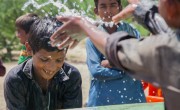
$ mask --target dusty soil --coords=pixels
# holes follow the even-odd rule
[[[90,80],[89,76],[89,72],[85,63],[86,55],[85,44],[85,40],[81,42],[80,43],[78,46],[71,50],[68,50],[67,57],[67,62],[68,62],[77,68],[78,68],[81,74],[82,78],[82,83],[83,99],[83,106],[87,100],[89,88],[89,81],[90,83],[89,78]],[[5,106],[6,106],[4,98],[3,83],[4,83],[5,75],[4,77],[0,77],[0,110],[5,110]],[[7,72],[13,67],[17,65],[17,62],[9,62],[11,63],[6,63],[4,64],[7,70]]]

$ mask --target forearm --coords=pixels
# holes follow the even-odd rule
[[[137,39],[134,39],[131,37],[122,33],[118,33],[115,35],[119,34],[119,36],[116,36],[116,39],[112,39],[113,37],[108,38],[108,43],[106,46],[106,53],[107,57],[110,62],[112,66],[123,69],[123,70],[127,71],[133,75],[136,75],[136,77],[141,79],[141,78],[150,80],[152,79],[156,79],[155,76],[161,68],[159,67],[160,59],[159,60],[157,56],[158,56],[157,52],[158,46],[162,37],[156,37],[148,38],[142,41],[138,41]],[[160,42],[163,43],[165,42]]]
[[[106,40],[109,35],[108,33],[100,31],[98,28],[89,22],[85,20],[82,20],[78,22],[81,28],[85,33],[91,40],[98,50],[103,54],[105,54],[105,48]]]

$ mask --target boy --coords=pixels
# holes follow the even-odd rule
[[[31,58],[31,56],[26,50],[26,49],[25,45],[24,45],[28,38],[27,39],[29,31],[31,26],[34,22],[37,18],[38,20],[38,15],[37,15],[33,13],[29,13],[24,15],[23,15],[17,18],[15,22],[16,30],[16,35],[19,39],[21,44],[23,44],[21,48],[21,52],[18,60],[18,64],[20,64],[30,58]]]
[[[52,47],[49,42],[50,40],[50,36],[63,24],[54,19],[45,18],[43,19],[39,19],[34,22],[31,28],[28,40],[25,45],[28,51],[32,54],[32,58],[13,68],[7,75],[4,85],[4,91],[7,108],[11,110],[11,109],[16,110],[16,109],[29,110],[51,110],[58,109],[77,108],[82,107],[82,102],[81,77],[79,71],[74,67],[64,62],[66,54],[68,47],[64,48],[60,50],[56,47]]]
[[[89,99],[87,105],[87,106],[91,107],[92,106],[96,106],[111,105],[117,104],[138,103],[142,103],[146,102],[144,93],[141,82],[132,78],[125,72],[111,67],[108,61],[105,57],[94,45],[91,41],[90,39],[87,39],[86,45],[87,55],[87,62],[88,68],[92,77],[91,80],[91,84],[89,94]],[[112,20],[112,16],[113,16],[119,13],[122,9],[121,3],[120,0],[94,0],[95,4],[95,8],[94,10],[95,14],[100,16],[101,19],[105,22],[111,22]],[[108,33],[111,34],[118,31],[125,31],[132,35],[137,36],[135,37],[139,38],[139,33],[128,24],[123,22],[121,22],[116,25],[114,25],[111,27],[104,24],[100,24],[98,27],[100,30]]]

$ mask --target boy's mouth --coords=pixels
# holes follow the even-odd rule
[[[45,73],[49,75],[51,75],[55,72],[44,70]]]

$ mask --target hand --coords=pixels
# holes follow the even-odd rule
[[[85,38],[85,36],[81,28],[81,26],[85,21],[86,23],[85,19],[83,22],[83,18],[79,17],[71,17],[73,16],[63,17],[60,16],[56,18],[58,19],[58,20],[64,23],[51,37],[50,40],[51,38],[51,44],[52,46],[56,46],[60,49],[61,49],[68,46],[69,44],[71,49],[72,48],[75,47],[78,43],[78,42],[84,38]]]
[[[112,68],[110,65],[108,60],[104,60],[101,62],[101,66],[105,67],[106,68]]]
[[[128,0],[129,4],[138,4],[139,0]]]
[[[114,23],[118,23],[119,21],[128,17],[131,15],[132,15],[132,14],[135,10],[139,1],[140,0],[128,0],[129,4],[129,5],[125,8],[118,14],[114,16],[113,17],[112,19]]]

